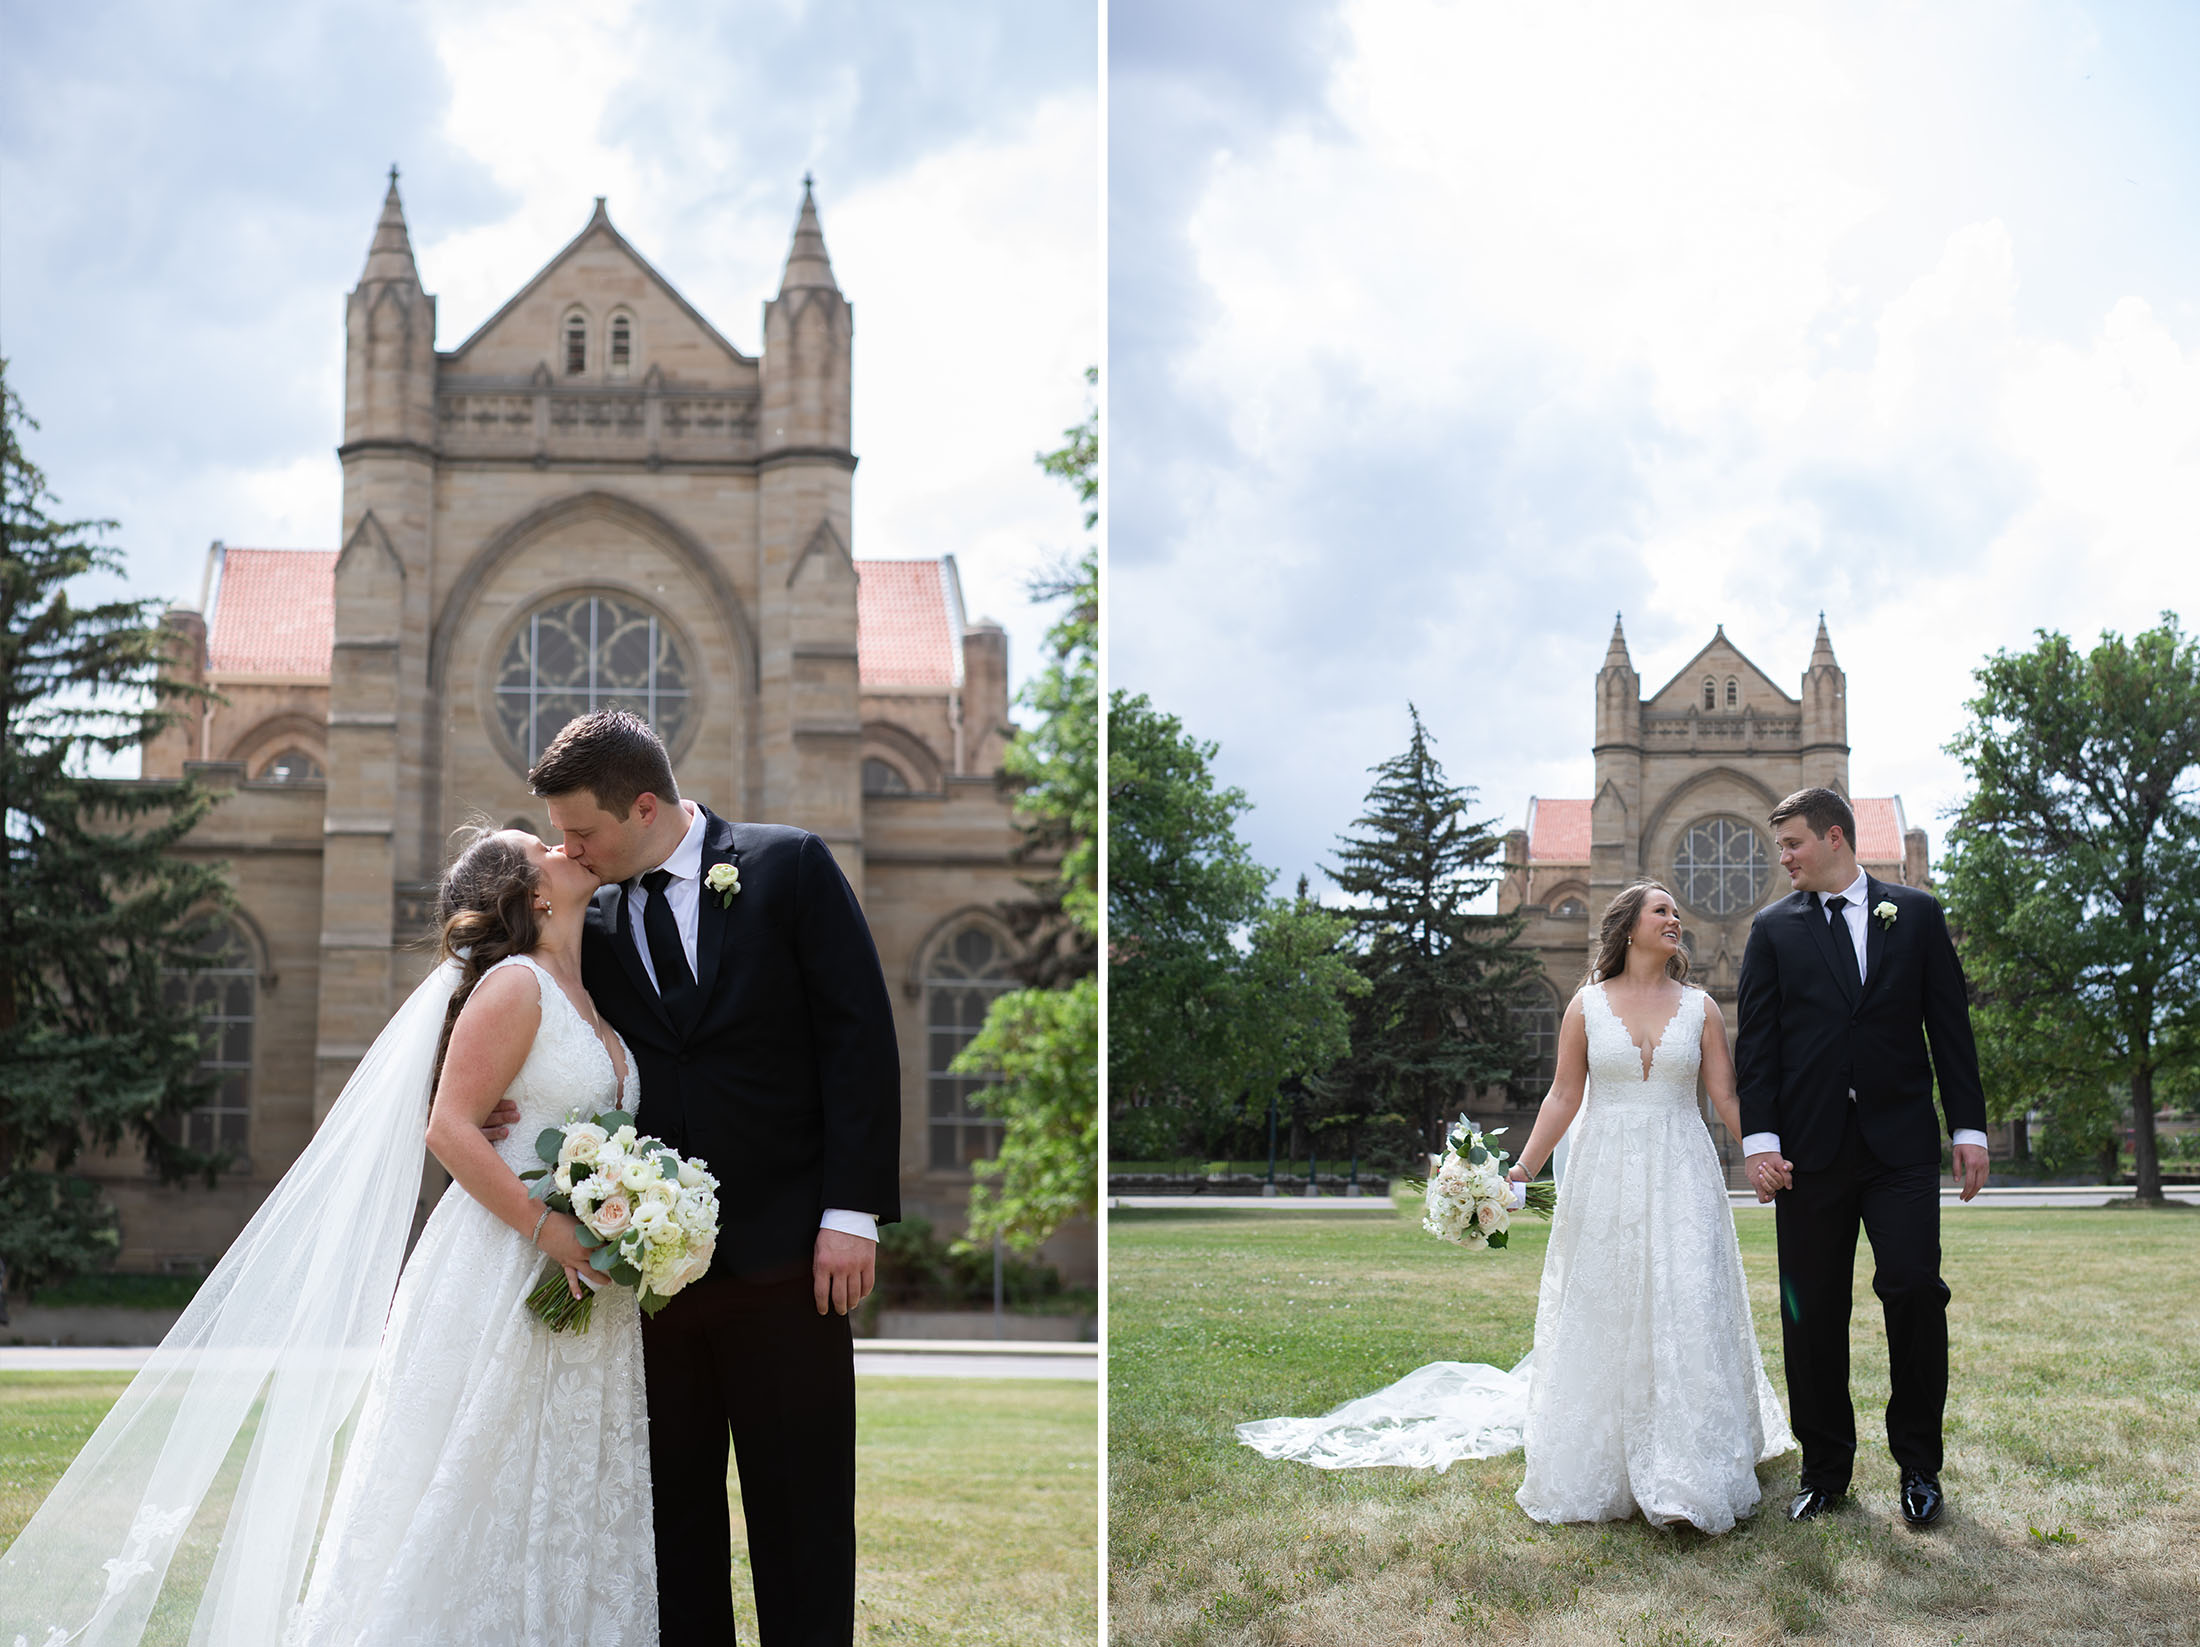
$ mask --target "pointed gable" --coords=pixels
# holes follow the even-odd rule
[[[611,321],[622,312],[632,320],[631,353],[623,380],[637,387],[654,370],[666,383],[688,388],[752,387],[757,363],[734,347],[613,226],[600,196],[586,227],[510,300],[442,360],[445,373],[468,378],[525,379],[544,367],[553,382],[592,386],[616,384],[610,360]],[[563,332],[568,317],[577,313],[586,321],[586,368],[578,377],[567,374]]]
[[[1761,713],[1795,714],[1801,702],[1781,689],[1725,636],[1722,624],[1704,647],[1646,702],[1646,708],[1655,713],[1685,713],[1692,709],[1703,712],[1702,684],[1707,676],[1715,683],[1714,713],[1728,713],[1726,681],[1735,680],[1738,700],[1732,712],[1753,708]]]

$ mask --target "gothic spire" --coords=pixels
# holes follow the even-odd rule
[[[806,172],[804,180],[804,193],[791,248],[785,267],[781,291],[783,297],[796,288],[811,287],[838,291],[825,245],[813,192],[813,179]]]
[[[1620,615],[1615,613],[1615,623],[1604,664],[1605,668],[1632,668],[1631,661],[1625,639]]]
[[[380,281],[408,281],[418,286],[419,279],[398,189],[398,169],[393,163],[389,175],[389,185],[361,278],[361,284]]]
[[[1809,667],[1814,670],[1821,667],[1832,668],[1837,667],[1823,611],[1821,611]]]

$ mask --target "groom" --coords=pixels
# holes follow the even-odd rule
[[[1859,1223],[1871,1242],[1889,1346],[1892,1393],[1885,1412],[1889,1447],[1901,1471],[1900,1510],[1910,1525],[1927,1527],[1941,1516],[1942,1423],[1947,1383],[1947,1288],[1939,1276],[1939,1121],[1932,1106],[1936,1076],[1966,1202],[1988,1176],[1984,1102],[1960,965],[1937,901],[1922,890],[1872,879],[1856,865],[1854,812],[1834,790],[1813,787],[1789,796],[1770,815],[1780,859],[1795,891],[1757,914],[1746,948],[1738,986],[1737,1081],[1747,1179],[1762,1201],[1775,1199],[1785,1361],[1791,1420],[1803,1452],[1800,1488],[1789,1507],[1790,1520],[1814,1518],[1847,1494],[1857,1443],[1848,1375],[1853,1266]]]
[[[639,1129],[704,1162],[722,1180],[720,1236],[711,1270],[643,1324],[662,1640],[732,1643],[727,1438],[738,1463],[760,1634],[767,1647],[848,1647],[854,1632],[855,1417],[852,1339],[847,1314],[873,1287],[878,1223],[898,1219],[900,1072],[888,993],[867,924],[848,884],[820,839],[796,828],[731,822],[678,795],[666,751],[644,720],[608,710],[569,722],[529,774],[572,858],[602,879],[585,923],[582,977],[599,1010],[625,1038],[640,1071]]]

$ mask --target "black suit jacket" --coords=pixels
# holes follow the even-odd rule
[[[1873,1154],[1890,1167],[1938,1162],[1941,1132],[1931,1101],[1936,1073],[1949,1130],[1986,1127],[1984,1100],[1960,964],[1938,902],[1922,889],[1868,880],[1866,977],[1860,992],[1840,951],[1852,945],[1846,930],[1833,928],[1814,894],[1796,892],[1756,915],[1739,979],[1736,1060],[1740,1117],[1744,1133],[1778,1132],[1784,1157],[1806,1172],[1827,1166],[1840,1148],[1852,1088],[1859,1130]],[[1885,901],[1896,908],[1892,924],[1871,913]]]
[[[591,903],[583,940],[583,979],[599,1009],[624,1037],[641,1074],[638,1126],[684,1154],[701,1158],[720,1180],[721,1227],[713,1278],[808,1268],[823,1209],[838,1207],[899,1219],[900,1070],[889,997],[863,911],[824,843],[804,830],[723,820],[706,809],[702,872],[724,862],[738,867],[741,890],[728,901],[704,886],[698,910],[697,971],[703,1006],[685,1035],[676,1029],[642,965],[623,884],[601,887]]]

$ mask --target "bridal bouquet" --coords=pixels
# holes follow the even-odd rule
[[[656,1138],[639,1136],[627,1114],[610,1110],[587,1120],[572,1115],[564,1127],[547,1129],[537,1138],[536,1153],[547,1165],[520,1177],[533,1181],[532,1197],[579,1220],[578,1241],[592,1253],[591,1265],[618,1284],[639,1289],[641,1308],[653,1316],[671,1297],[708,1271],[718,1232],[718,1180],[698,1163],[687,1161]],[[529,1308],[555,1331],[588,1329],[594,1293],[572,1298],[563,1268],[554,1261],[528,1299]]]
[[[1516,1186],[1504,1177],[1510,1156],[1488,1143],[1506,1130],[1500,1127],[1485,1135],[1464,1116],[1451,1128],[1441,1163],[1426,1183],[1423,1229],[1448,1241],[1474,1248],[1503,1249],[1507,1244],[1511,1211],[1525,1210],[1548,1219],[1555,1207],[1555,1186],[1540,1181]]]

